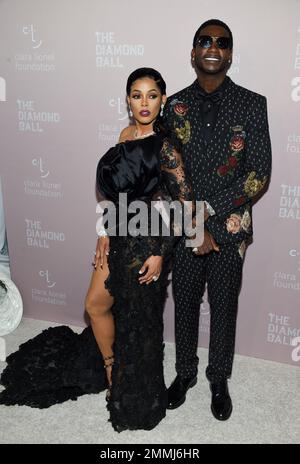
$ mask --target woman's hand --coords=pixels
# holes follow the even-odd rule
[[[158,280],[159,277],[162,269],[163,259],[163,258],[164,257],[151,255],[144,263],[142,267],[139,272],[140,275],[146,271],[147,271],[146,274],[139,278],[139,283],[141,284],[146,283],[147,285],[154,281]]]
[[[104,256],[109,254],[109,236],[102,236],[98,238],[95,255],[94,262],[94,268],[97,269],[98,263],[100,266],[103,270]]]

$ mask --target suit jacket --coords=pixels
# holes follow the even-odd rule
[[[181,143],[181,149],[187,174],[190,178],[196,200],[206,200],[214,210],[216,214],[209,217],[205,224],[218,243],[242,242],[248,241],[252,234],[252,201],[269,181],[271,170],[271,146],[268,125],[266,98],[249,90],[237,85],[228,78],[229,82],[224,91],[219,108],[217,119],[211,139],[208,144],[204,139],[199,97],[199,85],[197,80],[191,85],[168,98],[164,114],[166,124]]]

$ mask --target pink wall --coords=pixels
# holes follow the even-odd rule
[[[12,277],[23,296],[25,316],[40,319],[83,325],[84,299],[88,287],[96,239],[95,226],[96,220],[95,171],[99,157],[117,140],[119,132],[128,122],[125,101],[125,85],[128,74],[137,67],[150,66],[159,69],[167,81],[169,95],[193,82],[195,76],[190,64],[190,51],[194,32],[205,19],[217,17],[228,23],[234,33],[234,61],[229,74],[235,82],[267,96],[273,151],[273,175],[269,191],[254,208],[255,240],[247,252],[239,310],[236,352],[300,366],[300,318],[299,305],[300,283],[300,244],[299,240],[300,198],[300,137],[299,122],[300,86],[300,5],[298,0],[289,0],[288,5],[281,0],[243,1],[229,0],[174,2],[154,0],[147,9],[141,1],[55,0],[40,2],[33,0],[22,1],[4,0],[0,4],[0,118],[1,156],[0,173],[2,178]],[[208,306],[206,301],[201,308],[200,344],[207,346],[209,321]],[[173,303],[170,296],[166,308],[166,340],[173,340]],[[37,235],[44,238],[32,240]]]

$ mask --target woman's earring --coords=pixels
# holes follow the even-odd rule
[[[163,116],[164,103],[163,105],[162,103],[161,107],[160,116]]]
[[[131,109],[131,107],[129,107],[129,116],[132,117],[133,117],[133,113]]]

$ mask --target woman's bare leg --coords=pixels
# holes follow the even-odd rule
[[[106,255],[104,258],[103,269],[101,269],[100,264],[93,272],[90,285],[85,302],[85,309],[89,315],[93,332],[98,345],[104,359],[104,364],[107,366],[106,369],[109,385],[111,385],[111,375],[113,359],[113,351],[112,347],[114,342],[115,332],[115,328],[113,316],[111,310],[114,300],[113,298],[105,287],[104,282],[107,278],[109,274],[109,270]]]

